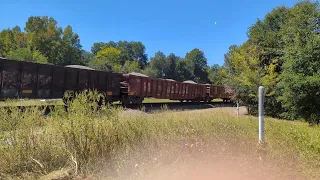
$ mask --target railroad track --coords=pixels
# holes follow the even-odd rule
[[[147,109],[159,109],[165,106],[169,109],[182,109],[186,108],[195,109],[201,109],[217,107],[228,107],[235,106],[235,104],[231,102],[215,102],[203,103],[199,103],[175,102],[167,102],[165,103],[143,103],[143,105],[142,106]],[[129,108],[137,108],[137,106],[132,106],[130,105],[126,107]]]
[[[206,109],[220,107],[234,107],[236,103],[230,102],[216,102],[202,103],[172,102],[168,102],[162,103],[164,102],[160,102],[156,103],[144,103],[140,106],[136,105],[127,105],[125,108],[123,105],[119,104],[111,104],[111,107],[123,107],[126,109],[135,109],[139,110],[143,108],[145,110],[144,111],[148,112],[156,110],[160,110],[164,108],[165,107],[170,110],[185,110],[202,109]],[[41,110],[43,110],[45,115],[47,115],[53,110],[57,107],[62,108],[63,106],[67,112],[68,108],[64,105],[54,105],[50,104],[48,105],[31,105],[5,106],[1,106],[0,108],[8,109],[9,113],[12,109],[12,108],[16,108],[20,110],[20,111],[24,111],[24,110],[37,107]]]

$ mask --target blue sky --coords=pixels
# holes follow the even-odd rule
[[[80,35],[81,44],[85,50],[89,50],[94,42],[104,42],[124,40],[131,41],[141,41],[146,47],[146,52],[149,58],[156,52],[160,50],[166,54],[173,53],[182,57],[194,48],[199,48],[204,52],[208,60],[208,65],[217,64],[223,65],[224,54],[228,51],[228,47],[233,44],[242,44],[247,38],[246,34],[248,27],[254,23],[258,18],[262,18],[275,7],[285,5],[290,7],[295,4],[296,0],[195,0],[191,1],[187,0],[163,0],[159,1],[143,0],[93,0],[89,1],[79,0],[54,0],[46,2],[42,0],[0,0],[1,11],[0,16],[0,29],[8,28],[17,25],[23,28],[29,16],[50,16],[54,18],[58,21],[58,25],[64,27],[68,25],[72,26],[74,31]]]

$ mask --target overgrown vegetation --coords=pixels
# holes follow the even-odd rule
[[[255,117],[240,116],[239,120],[228,111],[218,110],[183,112],[172,112],[163,107],[162,111],[149,114],[133,111],[124,111],[120,108],[116,109],[103,106],[99,111],[95,109],[96,104],[93,100],[98,97],[94,93],[88,96],[80,95],[71,103],[67,114],[63,108],[58,108],[45,118],[38,109],[32,108],[22,112],[13,107],[9,111],[1,107],[0,118],[1,139],[0,150],[0,175],[4,178],[11,178],[31,179],[48,174],[53,171],[65,168],[73,176],[81,174],[96,174],[103,168],[104,178],[122,178],[128,175],[136,177],[135,171],[129,170],[138,165],[141,171],[139,175],[148,175],[148,168],[159,168],[159,162],[174,163],[180,151],[190,155],[181,158],[187,159],[192,157],[199,158],[209,155],[213,151],[237,147],[236,153],[244,153],[242,150],[246,149],[245,154],[254,154],[258,159],[262,157],[264,161],[256,161],[260,164],[272,159],[289,168],[288,162],[285,158],[290,158],[294,165],[294,170],[311,179],[318,179],[320,176],[319,172],[320,132],[318,127],[310,127],[304,123],[283,121],[267,118],[265,123],[266,127],[266,145],[261,149],[257,144],[257,121]],[[133,157],[139,157],[139,160],[129,159]],[[156,156],[158,161],[153,160]],[[141,166],[142,162],[147,163]]]
[[[320,14],[319,6],[318,2],[302,1],[297,3],[291,8],[282,6],[274,9],[262,19],[258,19],[256,23],[249,28],[248,35],[248,40],[243,44],[239,46],[232,45],[225,57],[225,67],[228,73],[227,79],[228,83],[237,91],[239,100],[250,108],[250,113],[256,114],[255,108],[257,104],[257,91],[259,86],[264,85],[266,92],[266,113],[271,116],[284,118],[293,120],[301,117],[312,123],[320,120],[320,114],[319,105],[320,99],[319,92],[320,86],[319,55],[320,35],[314,31],[318,28],[317,22]]]

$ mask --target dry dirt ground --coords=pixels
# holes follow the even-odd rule
[[[240,142],[237,144],[212,144],[204,146],[202,145],[193,145],[188,144],[186,150],[182,148],[174,151],[167,151],[165,147],[155,151],[162,155],[162,157],[150,158],[150,154],[155,153],[144,149],[131,156],[131,154],[127,164],[123,163],[121,168],[112,170],[100,164],[96,166],[96,172],[85,176],[79,176],[75,179],[84,179],[88,180],[95,179],[140,180],[275,180],[279,179],[288,180],[300,180],[305,179],[297,173],[295,161],[289,158],[265,158],[252,150],[257,147],[251,147],[244,145],[239,145],[247,142]],[[200,111],[209,113],[215,111],[227,113],[237,117],[237,109],[234,107],[226,107],[222,108],[215,108],[200,110],[192,110],[195,111]],[[245,116],[247,113],[246,107],[239,107],[239,116]],[[142,114],[134,110],[129,110],[123,114],[129,115]],[[187,149],[196,149],[192,153]]]
[[[128,167],[123,171],[132,172],[125,175],[120,175],[119,179],[123,180],[127,179],[156,180],[259,180],[272,180],[281,179],[286,180],[305,179],[297,173],[295,163],[292,159],[265,158],[253,152],[254,147],[239,146],[236,144],[230,145],[224,144],[210,145],[205,147],[213,149],[202,153],[201,146],[193,148],[200,149],[191,153],[188,151],[177,151],[170,155],[170,163],[167,162],[166,158],[158,159],[158,162],[153,162],[149,164],[145,161],[138,158],[133,158],[135,162],[135,166]],[[216,111],[234,116],[247,116],[247,111],[246,107],[239,107],[239,114],[236,107],[224,107],[222,108],[214,108],[190,111],[200,111],[204,113],[208,113]],[[108,176],[104,170],[94,176],[87,178],[90,179],[104,179]],[[142,150],[139,157],[148,156],[149,152],[148,152]],[[138,114],[135,110],[129,110],[127,113],[131,115]],[[171,154],[167,152],[162,152],[162,154]]]
[[[151,162],[147,159],[143,159],[143,155],[148,156],[148,152],[140,151],[140,158],[132,158],[130,162],[135,162],[131,165],[129,165],[120,170],[120,176],[111,179],[124,180],[279,180],[301,180],[305,179],[297,173],[294,161],[286,159],[269,159],[250,153],[248,149],[242,149],[236,146],[232,147],[228,146],[218,148],[210,152],[201,153],[201,151],[191,153],[187,151],[177,151],[172,154],[165,152],[161,154],[168,154],[169,157],[163,157]],[[89,175],[86,179],[108,179],[111,172],[103,168],[102,167],[101,171],[93,175]]]

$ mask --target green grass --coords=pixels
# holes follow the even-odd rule
[[[148,177],[153,170],[158,170],[164,167],[176,167],[180,164],[191,161],[196,163],[222,153],[238,158],[240,162],[248,162],[253,159],[263,159],[263,161],[256,160],[255,167],[267,167],[271,175],[278,176],[283,175],[286,170],[297,173],[310,179],[320,179],[320,173],[320,127],[310,127],[305,123],[300,122],[282,121],[270,118],[265,119],[266,144],[260,146],[258,142],[258,123],[256,117],[244,116],[236,117],[231,113],[234,109],[226,108],[220,109],[178,112],[165,110],[149,114],[133,111],[125,111],[121,108],[116,109],[105,107],[98,111],[92,111],[93,104],[84,96],[80,96],[70,105],[69,114],[58,108],[47,117],[42,116],[40,111],[34,108],[24,112],[20,112],[13,107],[10,114],[4,109],[0,109],[0,177],[6,179],[33,179],[43,176],[52,176],[51,172],[67,171],[72,176],[87,174],[95,179],[136,179]]]

